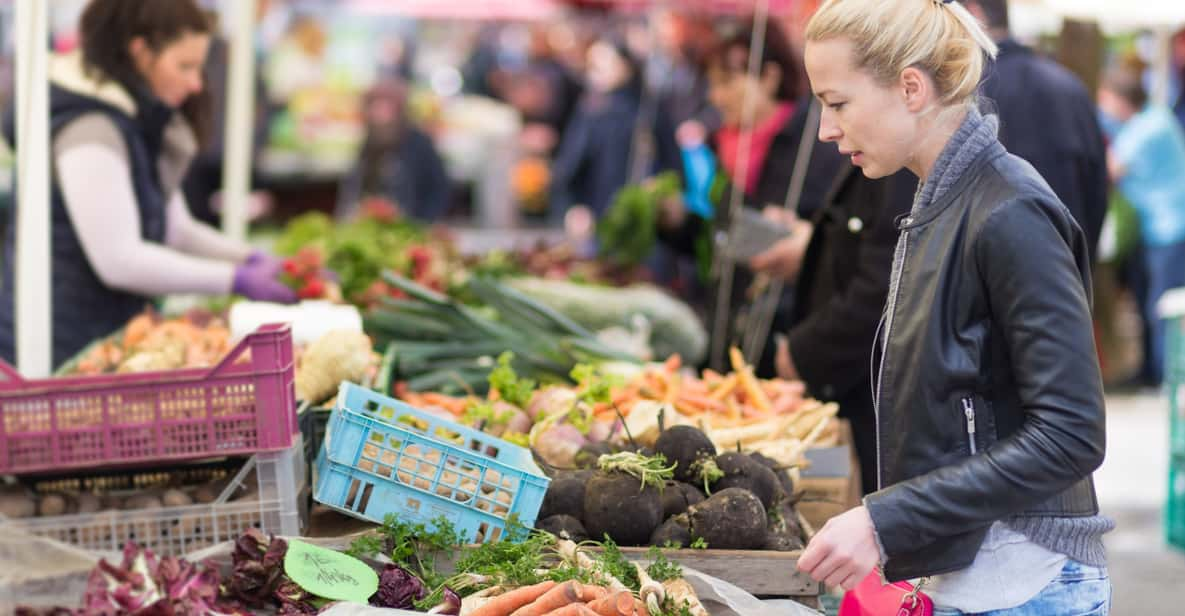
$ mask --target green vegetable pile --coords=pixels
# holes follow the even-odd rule
[[[641,184],[626,186],[619,191],[605,216],[598,225],[597,232],[602,256],[619,265],[632,266],[641,264],[651,253],[656,241],[656,228],[660,205],[665,200],[678,194],[681,189],[680,177],[674,172],[665,172]]]
[[[559,582],[573,580],[588,584],[602,584],[609,575],[636,594],[644,587],[636,567],[625,556],[617,545],[606,536],[602,542],[565,543],[550,534],[525,528],[512,516],[502,540],[473,546],[463,546],[460,536],[446,519],[438,518],[428,525],[406,522],[391,514],[374,533],[356,539],[346,553],[359,558],[384,555],[422,580],[427,589],[422,599],[415,600],[415,608],[423,610],[439,604],[449,588],[466,597],[490,586],[516,587],[533,585],[548,580]],[[682,568],[670,561],[658,547],[652,547],[647,556],[646,574],[658,583],[682,578]],[[686,607],[667,600],[658,616],[680,616],[686,613]],[[444,561],[452,562],[447,570],[461,573],[445,573]],[[580,558],[573,558],[573,546],[579,551]]]
[[[475,307],[391,272],[385,272],[384,280],[407,295],[407,299],[384,298],[380,306],[366,315],[364,326],[379,347],[393,347],[393,381],[405,381],[410,391],[434,391],[447,394],[484,394],[492,381],[496,387],[512,375],[530,379],[509,387],[501,393],[508,402],[522,404],[537,383],[563,383],[576,365],[613,360],[633,362],[638,359],[605,346],[593,333],[562,314],[495,280],[479,276],[471,277],[465,284],[465,291],[478,299],[483,307]],[[489,375],[495,358],[507,350],[514,353],[501,372]]]

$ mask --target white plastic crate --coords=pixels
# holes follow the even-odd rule
[[[234,473],[226,487],[213,503],[147,510],[112,510],[90,513],[0,521],[13,526],[94,552],[119,552],[128,539],[161,555],[181,556],[192,551],[237,538],[247,528],[256,527],[269,534],[299,536],[307,519],[307,463],[299,434],[293,446],[284,451],[258,453],[246,460]],[[128,494],[134,494],[137,490],[175,482],[175,474],[182,471],[129,471],[125,474],[97,478],[94,483],[125,489]],[[64,479],[37,484],[38,491],[60,491],[78,489],[81,480]],[[256,492],[232,501],[231,497],[249,480],[253,473],[257,484]],[[210,478],[218,478],[218,469],[206,469],[200,472]]]

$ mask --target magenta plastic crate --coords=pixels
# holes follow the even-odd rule
[[[163,372],[26,380],[0,359],[0,474],[32,473],[81,467],[124,466],[157,461],[192,459],[287,449],[299,432],[295,411],[294,366],[290,325],[267,325],[247,336],[214,367]]]

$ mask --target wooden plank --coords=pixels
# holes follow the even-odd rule
[[[819,596],[822,590],[819,584],[797,569],[797,561],[802,551],[783,552],[746,550],[716,550],[674,549],[663,551],[664,555],[673,562],[731,583],[756,596],[805,597]],[[622,554],[630,560],[649,561],[649,548],[621,547]]]

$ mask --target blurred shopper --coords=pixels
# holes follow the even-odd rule
[[[1165,354],[1164,327],[1156,312],[1156,304],[1160,296],[1169,289],[1185,286],[1185,143],[1185,131],[1166,107],[1150,104],[1139,74],[1125,70],[1113,70],[1106,75],[1099,92],[1099,107],[1105,129],[1111,139],[1108,161],[1110,176],[1139,215],[1142,229],[1146,291],[1141,303],[1142,313],[1150,333],[1145,355],[1144,378],[1148,385],[1159,385],[1163,377]]]
[[[614,37],[602,37],[590,47],[587,54],[586,93],[565,131],[552,167],[552,210],[554,215],[561,216],[571,207],[577,205],[587,206],[598,219],[607,210],[613,197],[629,180],[631,155],[642,90],[642,67],[623,42]]]
[[[281,262],[192,219],[179,185],[196,150],[209,107],[202,93],[202,71],[210,40],[210,24],[204,12],[191,0],[141,2],[134,0],[93,0],[84,11],[79,24],[81,51],[52,59],[50,105],[54,175],[51,195],[53,343],[53,363],[59,365],[94,340],[119,328],[157,296],[172,293],[242,294],[254,299],[294,302],[295,294],[277,280]],[[16,351],[14,334],[13,228],[9,227],[4,246],[3,292],[0,296],[0,355],[11,362]]]
[[[362,202],[369,197],[379,197],[395,205],[403,215],[425,222],[435,222],[444,218],[450,205],[451,181],[430,137],[414,125],[408,116],[408,86],[402,79],[389,78],[375,84],[365,95],[362,102],[366,137],[353,167],[342,183],[337,210],[338,217],[348,218],[357,213]]]
[[[906,167],[922,180],[910,214],[901,220],[884,325],[878,336],[876,396],[879,490],[820,529],[798,560],[798,568],[830,586],[880,588],[879,582],[921,578],[937,615],[1107,614],[1111,593],[1102,536],[1114,523],[1099,514],[1091,475],[1105,457],[1104,401],[1090,314],[1090,265],[1085,236],[1056,195],[1028,163],[1008,153],[996,138],[996,120],[978,111],[975,100],[986,59],[995,54],[995,45],[960,2],[937,0],[827,0],[808,25],[805,62],[813,90],[824,104],[819,137],[838,146],[870,178],[886,177]]]
[[[812,145],[810,158],[804,162],[804,181],[796,211],[778,213],[781,223],[795,230],[792,238],[800,259],[809,241],[812,216],[821,209],[844,164],[835,148],[812,143],[818,138],[813,129],[807,128],[811,99],[801,90],[801,63],[778,24],[770,22],[758,61],[759,71],[753,76],[747,69],[754,32],[747,28],[725,39],[708,57],[709,100],[723,125],[710,135],[700,121],[685,122],[677,132],[684,156],[686,197],[665,204],[659,216],[659,238],[676,252],[695,257],[704,275],[720,247],[715,240],[731,228],[729,208],[734,185],[741,187],[743,207],[780,212],[786,205],[802,145]],[[760,286],[754,286],[754,274],[740,263],[732,281],[729,317],[732,322],[726,335],[728,344],[739,338]],[[786,332],[791,321],[792,292],[786,291],[772,321],[773,331]],[[720,280],[709,280],[708,323],[715,323]],[[774,345],[768,344],[757,370],[764,375],[775,374]],[[745,106],[750,99],[754,112],[751,127],[745,126]],[[741,158],[747,158],[747,168],[742,170]]]
[[[909,212],[917,186],[917,177],[905,170],[885,179],[869,179],[855,166],[845,164],[821,209],[793,235],[751,261],[754,270],[783,278],[795,288],[788,320],[776,330],[775,343],[767,346],[763,364],[768,366],[772,358],[778,377],[804,381],[811,396],[840,403],[840,416],[851,421],[864,493],[877,491],[876,416],[869,387],[872,377],[869,362],[870,351],[886,300],[894,251],[898,235],[897,220]],[[819,147],[835,148],[828,143]]]
[[[1009,152],[1026,160],[1033,165],[1067,207],[1086,235],[1093,263],[1108,204],[1109,183],[1107,179],[1105,145],[1097,120],[1093,98],[1082,82],[1070,71],[1053,61],[1038,55],[1011,37],[1007,0],[967,0],[962,4],[985,25],[1000,49],[995,64],[987,70],[980,92],[986,99],[983,111],[999,116],[999,140]]]

